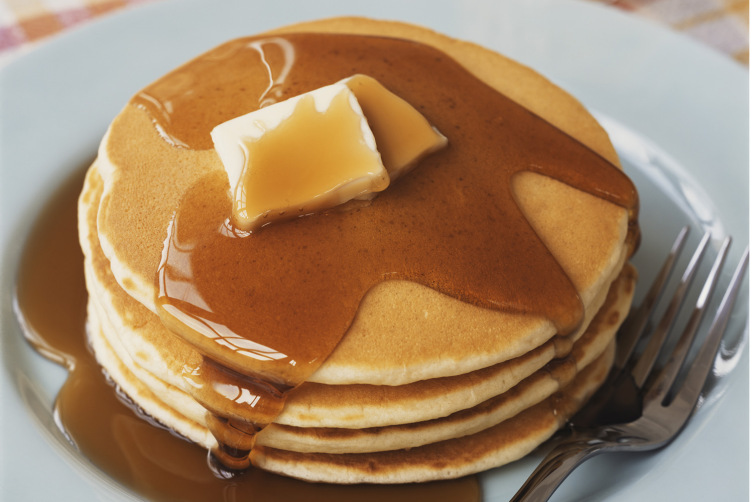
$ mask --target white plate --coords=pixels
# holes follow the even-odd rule
[[[296,21],[336,15],[353,14],[410,21],[489,46],[534,67],[576,95],[604,121],[642,195],[643,246],[635,261],[645,276],[650,276],[676,230],[684,223],[732,233],[737,238],[731,256],[736,260],[748,238],[747,71],[734,62],[678,35],[599,5],[561,0],[521,1],[425,1],[384,0],[367,5],[345,0],[318,2],[290,0],[277,9],[274,2],[210,1],[198,0],[149,4],[96,22],[48,42],[0,71],[0,204],[2,219],[2,365],[0,381],[0,500],[90,500],[114,497],[114,489],[68,447],[55,428],[49,410],[65,372],[39,357],[23,342],[12,315],[9,296],[23,237],[21,224],[68,174],[90,159],[105,128],[133,92],[181,62],[225,40]],[[556,500],[746,500],[748,485],[748,358],[746,346],[734,372],[711,388],[708,401],[675,444],[657,454],[603,456],[586,464],[559,489]],[[532,459],[483,475],[485,495],[488,500],[508,500],[533,467]],[[733,336],[746,336],[747,299],[742,300],[733,321]]]

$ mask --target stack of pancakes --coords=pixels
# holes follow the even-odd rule
[[[558,336],[551,321],[527,314],[487,309],[452,298],[426,286],[406,281],[385,281],[370,289],[337,347],[309,379],[289,393],[282,413],[260,433],[249,458],[260,468],[302,479],[338,483],[397,483],[452,478],[495,467],[520,458],[552,435],[583,403],[605,379],[613,359],[615,334],[631,304],[636,274],[626,260],[633,249],[628,210],[539,174],[525,173],[515,178],[513,192],[526,218],[572,282],[584,305],[584,319],[578,331]],[[212,450],[218,443],[207,427],[207,410],[192,397],[185,371],[206,356],[164,326],[157,313],[158,270],[168,225],[184,192],[204,174],[222,168],[214,150],[186,150],[167,143],[145,109],[129,103],[116,119],[102,142],[98,158],[88,173],[80,201],[79,228],[87,281],[89,337],[97,359],[114,381],[147,415],[197,444]],[[349,18],[320,21],[293,26],[275,32],[317,31],[383,35],[420,41],[443,50],[481,79],[616,164],[618,160],[606,134],[578,102],[538,74],[495,53],[414,26]]]

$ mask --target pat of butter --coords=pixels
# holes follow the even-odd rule
[[[233,202],[233,222],[242,230],[252,231],[277,219],[285,219],[327,209],[355,198],[369,198],[386,188],[391,180],[404,173],[425,156],[445,146],[448,142],[415,108],[389,91],[373,78],[362,75],[356,75],[339,82],[266,107],[218,125],[211,133],[215,148],[228,174]]]
[[[381,191],[389,185],[389,176],[382,163],[372,132],[352,91],[344,83],[339,82],[260,109],[218,125],[211,133],[216,150],[228,173],[233,201],[234,223],[243,230],[254,230],[276,219],[284,219],[307,214],[329,208],[370,192]]]
[[[358,74],[343,80],[354,93],[367,119],[374,136],[385,167],[393,181],[413,168],[425,157],[447,146],[448,139],[431,125],[425,117],[408,102],[391,92],[375,79],[366,75]]]

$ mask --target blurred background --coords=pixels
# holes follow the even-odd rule
[[[669,27],[712,47],[744,65],[749,65],[749,0],[582,0],[606,5]],[[162,0],[0,0],[0,65],[24,52],[46,38],[96,18],[122,9],[137,8],[141,5]]]

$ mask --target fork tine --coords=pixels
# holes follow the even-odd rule
[[[710,238],[710,232],[706,232],[701,240],[684,272],[679,285],[657,327],[632,371],[633,377],[637,386],[641,388],[645,382],[656,360],[666,338],[677,316],[679,310],[684,300],[691,282],[697,271]]]
[[[719,354],[719,348],[747,269],[749,253],[747,247],[725,292],[708,334],[681,387],[669,406],[664,405],[665,396],[654,391],[672,379],[659,378],[652,383],[648,393],[642,396],[643,408],[639,419],[622,417],[623,422],[593,423],[571,428],[571,434],[553,448],[511,500],[518,501],[547,500],[566,477],[582,462],[602,452],[619,451],[647,451],[663,447],[673,440],[682,429],[699,402],[699,396]],[[729,241],[725,239],[696,304],[700,310],[706,310],[724,260],[729,248]],[[696,314],[692,314],[690,324],[692,332],[696,331],[698,321],[693,320]],[[609,405],[616,405],[623,396],[613,393],[613,400]],[[685,353],[672,354],[675,359],[685,359]],[[700,259],[701,252],[697,250],[692,260]],[[623,372],[619,374],[630,380],[631,375]],[[683,339],[693,336],[682,334]],[[690,275],[695,273],[691,268]]]
[[[746,246],[744,254],[737,267],[717,311],[708,335],[690,369],[686,379],[672,403],[673,407],[677,406],[690,410],[697,402],[707,377],[717,356],[718,351],[742,283],[744,279],[749,257],[749,250]]]
[[[731,243],[731,238],[727,237],[722,244],[697,300],[689,319],[668,360],[657,377],[650,391],[653,398],[664,399],[681,368],[698,330],[701,321],[709,305],[712,294],[722,270],[722,267]]]
[[[676,261],[685,243],[689,230],[689,226],[684,226],[678,234],[667,257],[644,299],[639,306],[631,315],[631,323],[625,326],[621,332],[620,345],[613,367],[617,370],[623,369],[632,355],[640,336],[643,332],[674,267]]]

